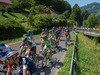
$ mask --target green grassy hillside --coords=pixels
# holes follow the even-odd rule
[[[80,74],[78,75],[99,75],[100,73],[100,44],[97,44],[95,40],[92,40],[87,37],[83,35],[79,34],[79,41],[78,46],[78,50],[79,54],[78,52],[79,56],[78,54],[79,58],[79,63],[80,73],[79,71]]]
[[[81,10],[84,11],[86,10],[91,13],[97,13],[100,9],[100,3],[94,2],[92,3],[91,3],[81,7]]]
[[[0,21],[4,21],[2,20],[6,19],[10,18],[8,19],[13,19],[17,21],[17,22],[21,22],[23,20],[21,19],[26,19],[28,18],[24,15],[20,13],[9,13],[5,12],[3,17],[1,11],[0,13]]]

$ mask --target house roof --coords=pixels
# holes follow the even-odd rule
[[[0,0],[0,3],[12,4],[13,3],[9,0]]]

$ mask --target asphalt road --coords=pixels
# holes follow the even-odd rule
[[[59,44],[59,48],[55,51],[57,52],[53,52],[53,58],[57,58],[56,63],[52,63],[51,66],[48,66],[43,69],[42,67],[41,69],[41,59],[40,61],[41,57],[41,56],[39,52],[40,48],[40,44],[39,46],[40,41],[40,37],[36,37],[35,40],[35,41],[37,44],[37,53],[39,56],[39,62],[38,71],[39,71],[41,75],[58,75],[58,71],[61,66],[63,66],[63,63],[62,62],[64,58],[65,54],[67,50],[66,46],[65,48],[65,43],[64,38],[62,35],[61,40]],[[18,42],[17,42],[10,44],[9,44],[13,50],[19,50],[19,47],[21,43],[19,40]]]

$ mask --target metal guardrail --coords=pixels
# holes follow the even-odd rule
[[[77,41],[78,37],[76,32],[74,32],[75,36],[75,38],[73,50],[71,62],[70,70],[69,75],[74,75],[75,68],[77,64],[76,65],[75,54],[77,50]]]
[[[86,28],[88,29],[84,28],[76,28],[75,32],[76,31],[81,32],[85,34],[86,35],[94,37],[100,37],[100,29],[98,27],[97,29],[93,28]]]
[[[84,32],[89,32],[100,33],[100,28],[78,28],[80,27],[76,28],[76,30]]]

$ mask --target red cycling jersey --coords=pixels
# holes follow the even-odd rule
[[[9,64],[8,63],[7,68],[11,68],[12,66],[13,65]]]

